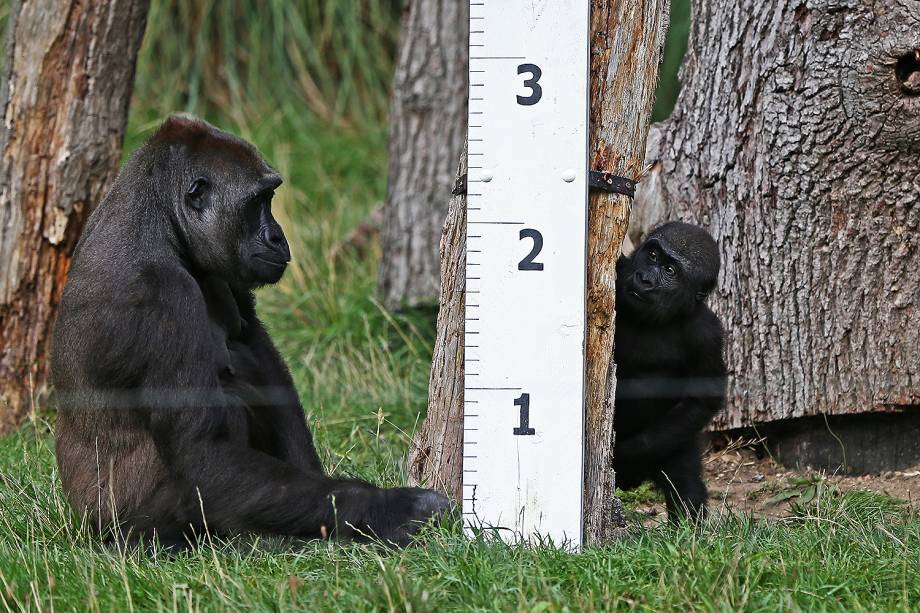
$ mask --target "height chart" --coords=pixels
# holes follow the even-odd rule
[[[555,544],[577,548],[581,541],[587,191],[587,144],[589,0],[477,0],[470,2],[470,67],[468,160],[463,513],[467,527],[497,528],[506,540],[550,538]]]

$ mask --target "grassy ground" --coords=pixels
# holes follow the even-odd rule
[[[368,546],[258,538],[221,541],[176,558],[105,548],[90,536],[64,502],[56,479],[50,430],[54,415],[39,413],[18,433],[0,439],[0,606],[7,610],[277,610],[437,610],[452,609],[545,611],[619,608],[666,609],[907,609],[920,599],[920,520],[907,506],[877,494],[828,492],[794,508],[786,519],[767,522],[719,516],[703,527],[636,529],[619,543],[573,556],[552,550],[467,540],[452,526],[431,530],[423,545],[399,552]],[[292,243],[295,261],[280,286],[260,292],[260,308],[291,366],[323,459],[329,469],[390,485],[402,484],[408,439],[424,408],[433,330],[433,313],[393,316],[372,300],[378,254],[346,255],[334,261],[329,253],[384,195],[385,144],[382,116],[360,91],[324,100],[323,88],[308,105],[307,91],[276,89],[282,78],[264,77],[271,105],[248,96],[222,111],[247,70],[252,88],[260,75],[226,60],[216,72],[228,82],[176,88],[195,67],[179,66],[173,75],[163,35],[183,22],[180,3],[159,2],[151,25],[161,36],[145,43],[126,149],[134,149],[169,109],[194,110],[254,141],[288,181],[279,192],[276,209]],[[291,26],[284,2],[271,2],[278,23]],[[329,22],[353,19],[348,4],[326,3],[340,11]],[[390,67],[385,63],[358,81],[369,84]],[[323,39],[323,29],[299,33],[303,40]],[[629,496],[627,504],[639,504],[653,492]],[[357,60],[335,62],[335,66],[367,65]],[[199,56],[204,66],[214,58],[203,51]],[[385,47],[393,36],[385,33],[378,42]],[[277,55],[290,47],[275,41]]]
[[[344,610],[388,609],[573,610],[617,607],[775,610],[779,608],[828,609],[906,609],[920,598],[920,519],[892,499],[869,493],[826,494],[795,510],[785,521],[759,522],[727,516],[701,528],[637,530],[612,547],[571,555],[554,551],[467,540],[451,526],[432,531],[424,545],[396,553],[376,547],[252,538],[218,543],[175,559],[103,548],[84,530],[63,501],[56,479],[49,422],[40,416],[15,435],[0,439],[0,601],[6,609],[78,610],[288,608]],[[327,253],[383,194],[384,135],[377,129],[328,128],[308,118],[280,115],[242,132],[257,143],[289,180],[279,194],[279,209],[295,249],[295,264],[280,286],[260,292],[262,310],[291,365],[325,463],[337,471],[392,485],[403,483],[403,461],[410,433],[423,409],[433,326],[430,314],[398,318],[384,312],[373,300],[375,255],[332,262]],[[152,126],[135,116],[129,143],[137,143]]]

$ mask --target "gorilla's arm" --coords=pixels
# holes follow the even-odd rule
[[[226,281],[210,276],[200,282],[207,306],[209,317],[224,330],[230,357],[229,375],[220,378],[224,391],[252,409],[249,413],[250,424],[255,430],[250,437],[250,443],[261,450],[307,471],[322,472],[322,467],[306,422],[304,412],[288,369],[264,327],[256,316],[254,298],[249,290],[232,290]]]
[[[199,503],[208,527],[218,530],[253,530],[314,537],[336,534],[340,536],[371,535],[376,534],[403,544],[411,530],[401,530],[407,518],[418,512],[416,496],[408,488],[383,490],[361,482],[329,478],[317,472],[305,472],[288,463],[251,448],[226,435],[235,431],[245,433],[246,414],[244,408],[187,409],[158,409],[151,414],[151,425],[155,441],[174,477],[190,487],[185,493],[186,512],[193,519],[200,514]]]
[[[677,350],[684,354],[677,359],[687,367],[681,378],[653,383],[655,379],[650,380],[647,388],[653,390],[667,390],[673,386],[677,398],[673,406],[657,420],[644,429],[621,441],[617,441],[615,455],[621,461],[662,462],[690,443],[695,442],[697,437],[721,408],[724,401],[726,386],[726,371],[722,353],[723,330],[717,318],[706,309],[701,316],[692,318],[683,328],[687,345],[683,345],[676,338],[660,343],[658,347],[646,347],[647,351]],[[633,383],[641,393],[641,378]]]
[[[250,417],[256,427],[264,433],[267,440],[263,446],[268,453],[307,471],[322,472],[322,466],[307,425],[305,415],[288,369],[261,323],[253,316],[247,323],[245,331],[239,341],[231,341],[228,345],[237,378],[254,387],[255,397],[248,405],[254,407]]]
[[[384,490],[361,482],[330,478],[317,471],[308,471],[249,446],[247,406],[224,392],[219,377],[229,359],[222,335],[216,333],[203,299],[193,278],[182,271],[172,271],[144,275],[147,294],[143,313],[122,310],[116,315],[134,322],[138,338],[132,350],[146,355],[136,363],[144,364],[140,401],[150,410],[149,426],[153,440],[174,481],[184,485],[183,505],[194,515],[200,501],[208,526],[221,530],[260,530],[304,536],[319,536],[336,530],[339,535],[350,536],[354,529],[404,543],[413,527],[406,525],[408,518],[418,517],[422,507],[439,502],[429,491],[406,488]],[[307,430],[301,412],[300,427]]]
[[[670,457],[677,451],[695,440],[699,433],[710,421],[718,409],[718,405],[702,399],[692,399],[688,398],[679,402],[662,417],[661,421],[622,441],[617,440],[614,453],[617,459],[628,462],[633,461],[660,462]]]

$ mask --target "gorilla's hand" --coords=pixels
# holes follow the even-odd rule
[[[374,536],[387,543],[402,547],[409,545],[413,537],[430,519],[436,522],[456,512],[456,505],[444,495],[429,489],[405,487],[384,490],[380,492],[386,500],[376,508],[376,517],[368,517],[367,524]]]

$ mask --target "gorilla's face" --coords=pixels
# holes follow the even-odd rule
[[[706,235],[695,236],[681,244],[685,249],[680,248],[662,234],[657,235],[653,233],[630,258],[625,258],[618,264],[617,277],[617,297],[619,305],[639,319],[652,322],[664,323],[692,312],[714,288],[718,269],[718,260],[698,247],[709,247],[713,240]],[[693,249],[686,249],[689,244]]]
[[[292,256],[281,227],[272,215],[271,205],[275,190],[281,183],[281,177],[263,163],[260,174],[254,175],[251,168],[237,168],[222,173],[220,168],[211,165],[208,172],[193,173],[181,203],[179,217],[183,226],[191,257],[197,267],[238,287],[252,288],[279,281]]]
[[[238,257],[240,262],[241,282],[250,285],[258,285],[275,283],[280,279],[291,258],[289,247],[282,229],[271,214],[271,203],[275,187],[280,183],[280,176],[275,183],[241,205],[243,232],[238,244]]]
[[[653,237],[644,242],[629,261],[618,274],[620,289],[619,298],[629,310],[645,319],[660,321],[667,321],[676,315],[693,307],[696,291],[690,275],[690,263],[669,247],[665,241]]]

